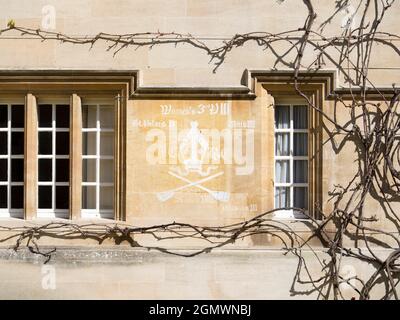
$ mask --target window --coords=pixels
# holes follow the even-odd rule
[[[24,105],[16,104],[1,104],[0,107],[0,216],[22,217],[24,204],[24,129],[25,109]]]
[[[54,217],[67,218],[69,215],[69,147],[69,105],[57,104],[39,104],[38,107],[38,217]]]
[[[82,213],[83,217],[91,217],[112,218],[114,206],[114,107],[111,105],[88,104],[82,106],[82,204]]]
[[[282,208],[282,211],[277,212],[277,216],[282,217],[292,217],[297,214],[293,210],[287,209],[293,207],[308,210],[308,108],[304,105],[275,105],[275,208]]]

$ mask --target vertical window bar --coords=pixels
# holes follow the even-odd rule
[[[96,106],[96,211],[99,212],[100,210],[100,107],[98,103]]]
[[[289,173],[290,179],[290,203],[290,207],[293,207],[294,203],[293,196],[294,198],[293,185],[293,179],[294,175],[293,168],[293,164],[294,144],[294,137],[293,130],[294,126],[293,115],[293,105],[290,105],[290,115],[289,119],[290,139],[290,175]]]
[[[7,124],[7,167],[8,173],[7,180],[8,178],[7,195],[7,208],[9,213],[11,210],[11,182],[12,184],[11,177],[11,106],[9,103],[7,106],[7,115],[8,119]]]
[[[52,106],[52,209],[54,212],[55,208],[55,190],[56,192],[55,183],[55,174],[56,154],[56,120],[55,122],[56,111],[55,109],[56,107],[54,103]]]

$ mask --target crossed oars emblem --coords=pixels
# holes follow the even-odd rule
[[[183,181],[187,182],[187,184],[176,188],[161,192],[157,193],[157,198],[161,201],[166,201],[173,197],[177,191],[180,191],[187,188],[194,186],[208,193],[216,200],[225,202],[229,200],[229,192],[211,190],[201,185],[201,184],[205,182],[213,179],[223,174],[223,172],[220,172],[207,177],[196,181],[192,181],[171,171],[167,172],[173,176]]]
[[[172,189],[157,193],[157,198],[161,201],[166,201],[174,196],[176,192],[177,192],[190,187],[196,187],[208,193],[216,200],[225,202],[229,200],[229,192],[211,190],[203,186],[202,183],[214,179],[224,173],[222,171],[218,173],[208,176],[213,167],[209,167],[208,170],[203,170],[202,165],[203,159],[204,158],[199,159],[199,151],[203,158],[204,157],[208,147],[208,143],[198,128],[198,123],[194,121],[190,123],[191,128],[180,146],[180,152],[184,153],[185,149],[189,154],[189,158],[186,158],[183,162],[185,167],[175,167],[176,172],[168,171],[170,175],[187,183],[188,184]],[[188,172],[194,172],[205,178],[196,181],[192,181],[185,177],[190,173]],[[198,150],[197,146],[200,146],[200,150]]]

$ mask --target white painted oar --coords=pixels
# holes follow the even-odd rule
[[[207,188],[199,184],[200,182],[197,183],[193,185],[205,191],[210,194],[213,198],[219,201],[227,202],[229,199],[229,194],[228,192],[220,191],[214,191]],[[188,179],[184,177],[182,177],[178,175],[173,172],[169,171],[168,173],[173,176],[177,178],[186,182],[190,183],[192,182]]]
[[[175,192],[188,188],[192,186],[195,186],[201,183],[208,181],[217,177],[223,174],[223,172],[220,172],[215,174],[197,181],[193,181],[193,182],[187,179],[186,182],[190,182],[188,184],[171,190],[169,190],[162,192],[157,193],[157,198],[161,201],[163,202],[168,200],[174,196]]]

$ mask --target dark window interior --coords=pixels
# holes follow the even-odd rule
[[[39,154],[45,155],[48,154],[52,154],[52,133],[50,132],[39,132]]]
[[[52,181],[52,160],[50,159],[39,159],[39,181]]]
[[[0,185],[0,208],[7,208],[7,186],[2,185],[1,187]]]
[[[69,128],[69,105],[57,105],[56,108],[56,127],[59,128]]]
[[[68,182],[69,180],[69,159],[57,159],[56,162],[56,182]]]
[[[39,186],[39,202],[38,204],[40,209],[51,209],[52,205],[52,187],[50,186]]]
[[[20,155],[24,154],[24,132],[12,132],[11,135],[11,154],[16,155]]]
[[[11,112],[11,126],[14,128],[24,128],[24,118],[25,114],[24,109],[24,105],[12,105]]]
[[[24,197],[24,193],[23,186],[11,186],[11,208],[16,209],[22,209],[23,207]]]
[[[69,205],[69,187],[67,186],[56,186],[56,195],[55,193],[56,199],[56,209],[68,209]]]
[[[68,155],[69,153],[69,132],[57,132],[56,135],[56,154],[59,155]]]
[[[38,107],[38,111],[39,127],[52,127],[52,105],[39,105]]]
[[[11,180],[14,182],[23,182],[24,174],[24,159],[12,159],[11,162]]]

